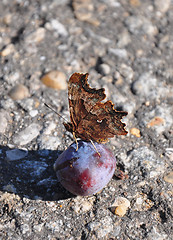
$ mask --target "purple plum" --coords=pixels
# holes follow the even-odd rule
[[[113,154],[105,145],[94,142],[96,149],[94,148],[93,143],[80,140],[78,143],[78,149],[76,152],[76,143],[71,144],[58,158],[55,163],[54,166],[55,171],[58,178],[63,187],[75,195],[85,196],[94,194],[101,190],[109,182],[113,175],[115,170],[116,164],[116,160]]]

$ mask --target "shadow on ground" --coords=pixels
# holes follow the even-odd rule
[[[4,146],[0,146],[0,190],[4,192],[12,192],[19,195],[21,197],[25,197],[29,199],[39,199],[53,201],[71,198],[75,196],[66,191],[61,185],[58,181],[55,173],[53,167],[53,165],[59,155],[60,155],[61,151],[54,151],[46,149],[35,151],[25,151],[21,149],[11,148]]]

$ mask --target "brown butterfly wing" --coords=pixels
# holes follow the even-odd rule
[[[100,143],[105,142],[107,142],[108,138],[112,138],[116,135],[126,135],[128,131],[124,130],[125,124],[121,122],[122,117],[127,115],[127,112],[119,111],[114,110],[114,106],[111,101],[108,101],[104,103],[98,103],[94,106],[86,117],[86,118],[81,121],[78,127],[78,133],[79,131],[81,135],[88,135],[92,140]]]
[[[70,77],[68,84],[68,93],[69,105],[70,117],[71,123],[65,124],[67,123],[63,123],[68,131],[72,132],[76,132],[78,125],[81,121],[83,119],[84,119],[90,110],[98,101],[102,101],[106,96],[104,92],[106,90],[102,89],[97,90],[94,88],[90,88],[87,82],[88,74],[88,73],[85,74],[75,73]]]
[[[127,134],[126,130],[124,129],[125,125],[121,120],[123,116],[127,115],[127,112],[120,111],[116,111],[111,101],[107,101],[106,103],[100,103],[106,97],[104,88],[100,89],[90,88],[87,82],[88,74],[74,73],[71,77],[69,81],[68,90],[69,101],[70,115],[71,123],[64,123],[67,130],[71,132],[74,132],[76,136],[84,140],[93,140],[97,142],[106,142],[110,138],[115,136],[113,135],[123,135]]]

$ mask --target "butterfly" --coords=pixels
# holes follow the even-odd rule
[[[70,78],[68,84],[68,96],[69,104],[70,118],[71,122],[63,123],[67,131],[71,132],[75,139],[80,138],[86,141],[94,141],[98,143],[104,143],[108,141],[108,139],[113,137],[116,135],[125,135],[128,133],[125,129],[125,123],[121,123],[121,119],[129,113],[122,111],[118,111],[114,109],[114,105],[111,101],[101,102],[106,98],[105,89],[103,88],[99,89],[91,88],[88,83],[88,73],[83,74],[81,73],[74,73]]]

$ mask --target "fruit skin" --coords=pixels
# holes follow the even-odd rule
[[[94,142],[96,148],[99,153],[99,155],[96,151],[92,143],[80,140],[78,143],[78,149],[76,152],[76,143],[71,144],[58,158],[55,163],[54,166],[55,171],[58,178],[63,187],[75,195],[79,195],[84,196],[91,195],[101,190],[109,182],[113,175],[115,170],[116,164],[116,160],[113,154],[105,145]]]

